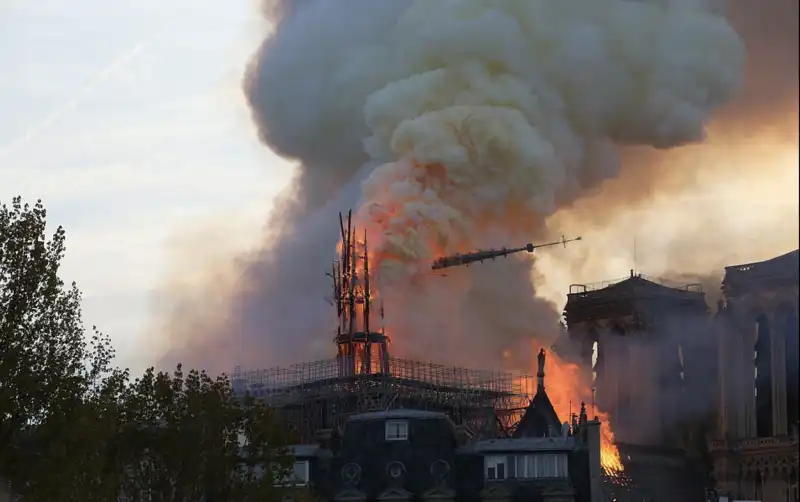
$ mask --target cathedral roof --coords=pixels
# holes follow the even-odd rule
[[[670,287],[648,279],[640,275],[634,275],[629,278],[611,285],[605,288],[607,293],[617,294],[625,292],[636,293],[654,293],[669,294],[677,292],[685,292],[685,289]]]
[[[800,250],[795,250],[768,260],[740,265],[725,267],[725,276],[722,282],[722,290],[727,298],[731,299],[745,293],[757,284],[766,285],[770,288],[780,285],[797,285],[800,275]]]
[[[786,277],[797,278],[800,273],[800,250],[795,250],[785,254],[763,261],[731,266],[725,268],[726,274],[723,284],[740,278],[746,280],[756,280],[765,278]]]
[[[561,436],[555,437],[523,438],[494,438],[475,441],[461,448],[459,452],[470,453],[500,453],[523,452],[545,451],[549,452],[566,451],[572,450],[575,446],[576,442],[574,437],[570,436],[565,437]]]
[[[569,300],[580,300],[612,296],[616,298],[627,297],[660,296],[695,297],[701,298],[704,296],[700,284],[692,284],[674,287],[666,285],[653,279],[632,272],[630,277],[620,281],[583,285],[573,285],[570,289]]]
[[[552,404],[544,389],[540,388],[537,392],[525,412],[514,433],[514,438],[541,438],[561,433],[561,424]]]
[[[527,408],[514,433],[513,438],[536,438],[547,437],[561,434],[561,423],[545,390],[544,380],[545,352],[542,348],[538,355],[537,392]]]

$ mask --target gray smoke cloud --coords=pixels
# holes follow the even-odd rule
[[[419,61],[407,62],[395,52],[388,58],[387,47],[399,47],[396,25],[413,3],[409,1],[350,1],[343,3],[306,0],[265,2],[263,11],[275,28],[256,53],[244,79],[244,87],[261,140],[279,155],[296,160],[300,166],[289,189],[277,200],[264,230],[263,247],[239,257],[233,273],[237,279],[224,294],[223,307],[201,323],[191,321],[200,312],[209,315],[203,302],[167,314],[165,323],[173,344],[162,362],[182,361],[214,370],[229,371],[235,364],[254,368],[331,356],[335,312],[323,301],[331,287],[323,272],[329,268],[338,241],[337,212],[359,207],[364,197],[363,182],[402,156],[378,140],[363,142],[377,134],[365,115],[365,106],[371,96],[393,82],[404,80]],[[382,291],[397,353],[450,363],[492,366],[503,364],[503,352],[519,352],[518,364],[526,364],[529,338],[551,339],[557,334],[560,315],[553,302],[535,297],[530,260],[507,260],[454,271],[447,276],[417,279],[414,291],[405,286]],[[700,77],[718,78],[718,87],[705,87],[712,95],[702,96],[683,86],[683,105],[696,98],[697,109],[683,109],[685,122],[652,121],[653,132],[648,118],[594,110],[563,120],[579,136],[670,146],[701,139],[707,114],[737,88],[736,56],[732,54],[731,67],[719,66]],[[586,158],[563,162],[565,182],[549,191],[562,208],[588,194],[604,180],[617,174],[619,154],[610,142],[584,143]],[[468,240],[470,247],[516,245],[547,233],[544,222],[554,209],[538,208],[528,214],[510,216],[508,221],[525,220],[471,236]],[[793,96],[767,100],[749,88],[765,72],[775,77],[774,87],[787,92],[786,78],[797,80],[796,68],[786,76],[764,60],[748,67],[743,102],[722,111],[727,117],[755,116]],[[752,54],[776,49],[764,37],[777,31],[754,22],[743,1],[730,6],[731,15]],[[598,90],[597,82],[569,79],[587,71],[586,66],[560,69],[542,77],[572,87],[573,114],[595,105],[581,90],[580,84]],[[727,50],[736,45],[719,22],[711,34],[697,28],[695,44]],[[697,49],[685,47],[663,56],[659,79],[677,79],[667,61],[680,66],[680,56],[689,57]],[[644,186],[657,186],[664,161],[655,163],[649,177],[623,164],[621,178],[648,179]],[[623,197],[608,203],[586,220],[597,224],[633,199]],[[423,64],[435,65],[461,33],[447,31],[443,23],[438,56]],[[759,15],[787,8],[779,17],[787,23],[794,3],[782,0],[760,8]],[[500,2],[517,14],[524,14],[523,2]],[[574,123],[615,117],[614,125]],[[701,3],[690,2],[700,17],[705,16]],[[586,133],[592,128],[613,128],[613,132]],[[678,33],[664,33],[665,47],[670,36],[686,37]],[[412,58],[421,56],[410,50],[399,55]],[[655,61],[640,61],[649,68],[656,68]],[[583,2],[566,2],[577,9]],[[796,51],[796,20],[794,28],[794,55]],[[556,143],[556,131],[547,138]],[[559,13],[566,19],[575,13]],[[491,37],[488,30],[476,32]],[[414,32],[405,34],[414,42]]]

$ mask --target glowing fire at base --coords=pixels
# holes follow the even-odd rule
[[[601,420],[601,465],[608,475],[615,475],[622,472],[624,468],[620,458],[619,452],[614,442],[614,436],[611,430],[608,421]]]
[[[334,281],[334,289],[340,311],[340,333],[359,331],[370,332],[370,312],[366,310],[378,297],[374,273],[384,261],[393,259],[403,261],[402,257],[380,252],[382,241],[377,239],[367,247],[366,233],[355,233],[348,216],[346,228],[342,219],[342,240],[338,245],[339,256],[346,257],[335,264],[331,276],[340,278]],[[591,386],[577,365],[563,360],[551,351],[548,358],[546,388],[548,396],[560,420],[571,420],[571,416],[579,412],[581,403],[586,403],[590,417],[600,419],[601,465],[609,476],[619,477],[624,469],[614,438],[608,415],[594,408]],[[357,348],[352,357],[356,359],[357,367],[362,366],[363,360],[368,358],[361,348]],[[382,311],[379,319],[375,319],[383,332]],[[537,353],[541,347],[534,341],[533,354]],[[378,361],[365,367],[378,367]],[[385,222],[378,220],[378,227],[385,226]],[[429,244],[428,249],[438,249],[435,245]],[[342,310],[350,310],[342,317]],[[383,238],[386,233],[377,233]],[[379,327],[373,324],[373,329]],[[358,239],[363,235],[363,240]]]
[[[587,382],[578,365],[560,359],[553,351],[548,351],[545,386],[547,394],[557,414],[562,421],[570,418],[572,414],[578,414],[582,402],[587,404],[587,412],[591,418],[597,417],[601,423],[601,464],[607,475],[618,476],[624,469],[611,427],[608,414],[591,407],[593,402],[591,386]],[[533,354],[537,354],[541,347],[538,343],[534,342]]]

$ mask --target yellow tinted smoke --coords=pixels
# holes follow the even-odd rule
[[[578,198],[588,180],[601,180],[615,175],[619,165],[616,145],[639,144],[665,148],[702,140],[707,120],[713,110],[727,101],[739,87],[744,61],[744,44],[725,20],[696,2],[673,3],[610,0],[514,1],[415,1],[388,36],[389,44],[380,52],[381,67],[392,66],[402,76],[369,96],[364,110],[372,135],[364,142],[372,156],[399,159],[377,168],[363,186],[365,203],[358,215],[361,223],[380,236],[376,251],[384,271],[415,273],[419,268],[404,266],[439,252],[450,252],[474,245],[482,222],[513,236],[556,210],[556,202]]]

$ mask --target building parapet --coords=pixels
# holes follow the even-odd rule
[[[607,280],[593,283],[577,284],[571,284],[569,290],[569,295],[579,295],[585,293],[597,292],[625,281],[631,278],[630,276],[620,278]],[[698,293],[703,293],[702,284],[698,283],[681,284],[677,284],[671,281],[665,279],[649,276],[642,274],[638,274],[634,276],[648,281],[674,290]]]
[[[752,438],[748,438],[736,440],[712,440],[709,444],[709,449],[711,452],[720,451],[742,451],[763,449],[767,447],[772,448],[797,447],[798,441],[797,437],[787,436],[774,436],[776,437]]]

